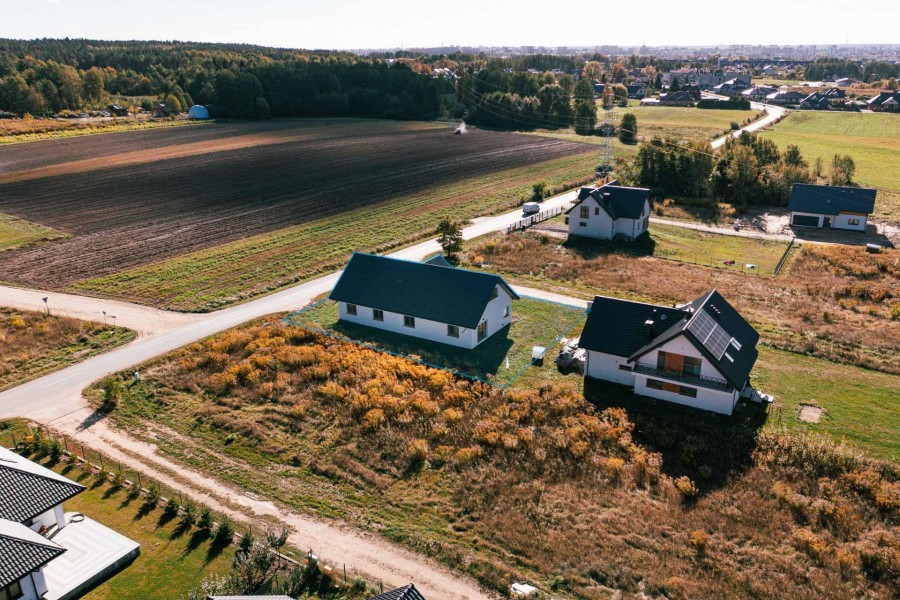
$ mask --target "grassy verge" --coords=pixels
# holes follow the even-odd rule
[[[15,249],[57,239],[68,237],[68,234],[37,224],[8,215],[0,213],[0,251]]]
[[[573,187],[591,179],[596,160],[594,151],[439,187],[424,194],[400,198],[381,205],[357,209],[329,218],[321,219],[109,276],[82,281],[69,286],[72,292],[104,295],[184,311],[208,311],[282,288],[337,268],[355,251],[383,251],[419,241],[433,234],[435,225],[442,215],[465,219],[514,207],[532,193],[531,184],[543,179],[556,188]]]
[[[883,113],[832,113],[816,111],[801,111],[780,122],[762,135],[772,140],[783,150],[789,143],[799,146],[806,160],[812,165],[817,158],[822,158],[827,173],[833,155],[837,153],[850,155],[854,159],[856,166],[855,181],[864,186],[877,187],[879,191],[874,214],[877,218],[900,220],[900,172],[896,167],[900,153],[900,119],[896,115]]]
[[[108,326],[62,317],[55,317],[40,313],[0,307],[0,343],[3,349],[0,353],[0,391],[70,365],[124,344],[135,338],[136,332],[125,328]]]
[[[184,126],[196,126],[210,123],[213,121],[196,121],[184,119],[172,121],[164,120],[123,120],[84,124],[78,122],[74,120],[45,120],[23,121],[18,120],[7,122],[0,120],[0,145],[60,139],[107,133],[144,130]]]
[[[662,224],[653,224],[650,229],[650,236],[652,243],[652,256],[720,267],[727,267],[739,270],[746,270],[745,264],[756,264],[756,269],[752,272],[772,274],[787,247],[786,242],[722,235]],[[726,261],[734,261],[733,265],[726,265]]]
[[[334,302],[326,301],[312,309],[290,316],[289,322],[307,326],[408,357],[414,360],[501,385],[508,385],[514,382],[519,374],[531,363],[532,346],[552,348],[558,338],[585,318],[585,310],[535,299],[524,298],[512,302],[512,325],[496,333],[472,350],[460,349],[444,344],[339,321],[338,306]]]

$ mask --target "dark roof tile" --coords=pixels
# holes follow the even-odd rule
[[[842,212],[854,212],[870,214],[874,211],[876,196],[876,189],[806,184],[794,184],[788,206],[788,210],[792,212],[804,212],[822,214],[836,215]]]
[[[5,448],[0,448],[0,518],[22,523],[43,513],[84,490],[84,487]]]
[[[0,519],[0,590],[21,579],[65,552],[64,548],[40,535],[24,525],[10,520]]]
[[[377,596],[370,597],[368,600],[424,600],[424,598],[412,583],[407,585],[385,592]]]

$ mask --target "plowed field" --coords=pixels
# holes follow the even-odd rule
[[[448,125],[355,120],[298,120],[165,129],[41,142],[0,148],[0,213],[8,214],[70,234],[70,238],[0,254],[0,279],[25,285],[59,288],[77,281],[105,276],[253,236],[422,193],[451,184],[586,152],[590,148],[576,143],[511,134],[471,130],[463,136],[453,136]]]

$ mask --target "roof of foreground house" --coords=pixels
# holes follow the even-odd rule
[[[410,583],[399,588],[394,589],[373,597],[368,598],[368,600],[424,600],[424,598],[414,585]]]
[[[0,518],[22,523],[39,515],[83,491],[85,487],[72,481],[5,448],[0,447]]]
[[[639,218],[649,197],[649,189],[619,186],[616,181],[597,188],[581,188],[578,197],[578,201],[565,212],[570,213],[586,199],[591,196],[613,219],[622,218],[635,219]]]
[[[439,253],[432,256],[422,261],[422,263],[434,266],[439,266],[453,268],[453,265],[443,256],[445,255]]]
[[[788,206],[788,211],[836,215],[842,212],[852,212],[870,214],[875,210],[876,189],[807,184],[794,184]]]
[[[631,361],[636,360],[669,341],[682,335],[691,342],[712,365],[735,387],[743,388],[758,356],[757,345],[760,335],[715,289],[683,307],[673,308],[599,296],[595,298],[581,337],[580,348],[626,357]],[[654,324],[648,328],[646,322],[651,320]]]
[[[65,552],[64,548],[18,522],[0,519],[0,590],[21,579]]]
[[[466,328],[476,328],[496,287],[501,286],[515,300],[518,296],[501,276],[458,268],[449,268],[358,252],[353,254],[330,295],[330,299]]]

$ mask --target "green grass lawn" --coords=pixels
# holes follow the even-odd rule
[[[675,226],[653,223],[650,228],[653,256],[695,263],[746,271],[745,264],[755,264],[757,269],[748,271],[772,275],[778,263],[787,248],[787,243],[774,241],[723,235],[693,230]],[[736,264],[729,266],[724,264],[729,260],[734,260]]]
[[[791,429],[804,429],[827,434],[838,440],[846,440],[880,457],[900,462],[900,415],[897,411],[897,395],[900,388],[900,377],[793,353],[762,347],[752,378],[753,386],[776,397],[766,426],[773,427],[784,425]],[[824,409],[819,423],[807,423],[799,419],[800,407],[803,403]]]
[[[68,237],[65,233],[11,216],[0,213],[0,251],[8,250],[36,244],[42,242]]]
[[[66,512],[79,512],[140,544],[140,555],[128,566],[87,593],[82,597],[91,600],[142,600],[148,598],[181,598],[198,585],[205,576],[212,573],[226,574],[230,570],[235,551],[234,546],[222,548],[213,545],[211,539],[198,529],[185,531],[179,527],[178,520],[167,517],[161,508],[148,509],[141,498],[129,498],[126,488],[114,489],[110,483],[101,482],[93,475],[62,462],[53,464],[42,458],[38,462],[85,486],[86,490],[63,504]],[[15,430],[20,440],[26,428],[21,422],[11,422],[9,430]],[[6,443],[4,436],[7,432],[0,430],[0,440]]]
[[[532,195],[532,183],[542,180],[559,189],[577,186],[591,180],[596,162],[596,152],[591,151],[528,166],[465,180],[416,195],[399,198],[380,205],[356,209],[331,217],[313,221],[104,277],[82,281],[68,287],[71,292],[107,296],[184,311],[208,311],[282,288],[340,267],[354,251],[383,251],[413,243],[431,236],[440,217],[444,215],[465,219],[509,209],[520,204],[520,199]]]
[[[552,347],[559,336],[580,324],[586,317],[585,310],[530,298],[523,298],[512,303],[512,326],[494,334],[474,349],[468,350],[400,334],[338,321],[338,305],[331,301],[326,301],[307,311],[290,316],[287,321],[301,325],[306,325],[433,365],[446,368],[503,385],[509,385],[531,362],[532,346]]]
[[[856,166],[855,181],[861,185],[879,188],[875,211],[876,217],[900,220],[900,171],[897,167],[900,162],[900,116],[886,113],[853,113],[801,111],[792,114],[762,135],[777,143],[783,150],[789,143],[799,146],[806,160],[812,165],[818,156],[824,162],[826,174],[834,153],[847,154],[854,159]]]

